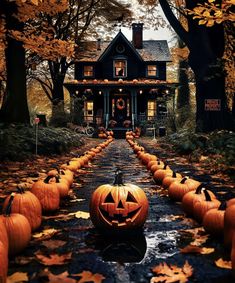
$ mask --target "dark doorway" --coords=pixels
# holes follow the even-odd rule
[[[125,94],[119,95],[120,94],[115,94],[112,96],[111,103],[111,113],[112,119],[116,121],[117,122],[116,126],[119,127],[123,127],[123,122],[126,120],[131,120],[131,114],[130,109],[131,111],[130,99],[129,95]]]

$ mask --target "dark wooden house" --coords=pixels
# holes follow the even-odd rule
[[[78,111],[82,115],[85,122],[96,124],[98,126],[102,125],[107,128],[121,128],[123,127],[132,128],[139,125],[143,121],[156,121],[166,115],[167,111],[166,107],[164,103],[164,98],[175,91],[175,84],[166,81],[166,74],[167,62],[171,61],[168,45],[166,40],[143,40],[143,23],[136,23],[132,25],[133,38],[131,43],[120,30],[111,42],[103,42],[99,40],[96,42],[85,42],[80,45],[78,54],[82,54],[82,58],[78,59],[75,68],[75,79],[64,84],[70,93],[71,97],[78,100],[80,104],[80,109],[76,103],[73,107],[77,107],[82,111]]]

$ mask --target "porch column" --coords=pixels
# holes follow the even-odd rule
[[[108,124],[109,114],[109,89],[106,89],[103,91],[104,95],[104,124],[107,129]]]
[[[137,94],[135,89],[132,89],[131,92],[131,110],[132,114],[131,119],[132,117],[132,123],[134,129],[136,118],[137,120]]]

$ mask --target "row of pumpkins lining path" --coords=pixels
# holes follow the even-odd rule
[[[180,205],[171,201],[167,196],[159,194],[160,188],[156,184],[144,165],[142,165],[125,140],[115,140],[93,159],[91,164],[75,176],[75,182],[81,185],[74,191],[80,202],[65,202],[59,213],[65,213],[76,211],[89,211],[89,201],[92,193],[100,184],[113,184],[115,169],[120,168],[123,172],[125,182],[137,185],[143,189],[147,195],[149,202],[149,214],[145,224],[143,234],[138,234],[122,239],[99,234],[93,226],[90,219],[73,218],[69,220],[44,218],[43,227],[52,227],[61,231],[55,234],[52,239],[64,240],[67,242],[65,246],[57,248],[54,252],[63,253],[72,251],[73,255],[67,266],[50,266],[50,271],[56,274],[68,270],[69,274],[79,273],[86,269],[94,273],[100,273],[105,276],[104,283],[113,283],[117,282],[128,283],[149,282],[152,275],[151,268],[164,261],[170,264],[183,265],[186,259],[194,267],[194,274],[190,282],[231,282],[230,271],[216,267],[213,260],[225,256],[222,241],[209,238],[206,245],[215,248],[215,253],[207,255],[180,254],[179,249],[185,246],[191,241],[190,234],[184,233],[183,230],[198,227],[197,223],[191,220],[183,221],[184,215]],[[15,259],[11,259],[9,266],[9,274],[18,271],[25,271],[30,275],[32,283],[41,282],[36,274],[46,268],[33,259],[28,265],[20,265]],[[25,257],[33,257],[33,253],[40,249],[47,253],[49,252],[38,241],[32,241],[21,255]],[[183,216],[173,220],[172,215]],[[157,155],[161,157],[160,149]],[[178,168],[182,171],[182,167]]]

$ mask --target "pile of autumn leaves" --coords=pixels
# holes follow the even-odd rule
[[[180,202],[183,209],[187,216],[191,217],[201,224],[206,232],[216,237],[223,237],[225,248],[230,250],[232,264],[232,268],[235,269],[235,197],[223,203],[218,200],[213,192],[206,188],[205,185],[196,180],[193,179],[175,172],[155,155],[146,152],[144,148],[134,141],[134,136],[131,132],[127,132],[126,137],[127,141],[133,149],[137,156],[152,174],[153,178],[157,184],[167,191],[167,194],[173,201]],[[175,275],[179,273],[178,267],[171,268],[165,264],[153,268],[153,272],[159,274],[164,274],[170,276]],[[180,273],[185,279],[192,275],[192,269],[188,263],[186,262]],[[167,279],[167,277],[158,276],[152,278],[151,282],[161,282]]]
[[[29,243],[33,232],[41,226],[43,213],[50,213],[59,209],[60,205],[60,200],[68,196],[68,194],[74,179],[74,173],[88,163],[93,158],[113,141],[112,135],[96,147],[85,152],[85,154],[79,157],[73,158],[65,164],[63,164],[58,168],[48,171],[46,179],[40,179],[33,183],[30,189],[25,191],[20,184],[17,188],[17,192],[13,192],[4,200],[3,209],[3,213],[0,217],[0,283],[7,283],[8,261],[8,255],[13,256],[21,252]]]

